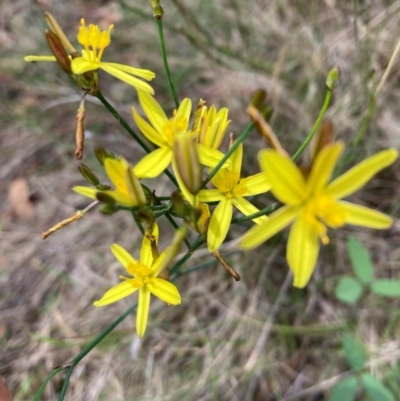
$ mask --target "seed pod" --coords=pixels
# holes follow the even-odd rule
[[[84,124],[83,126],[85,115],[85,108],[82,106],[78,108],[76,117],[77,123],[75,135],[75,145],[76,143],[75,155],[76,159],[80,160],[83,156],[84,142]]]

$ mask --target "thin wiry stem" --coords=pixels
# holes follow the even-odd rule
[[[172,96],[174,100],[176,108],[180,107],[179,106],[179,102],[178,98],[172,78],[168,62],[167,55],[164,38],[163,29],[163,23],[162,19],[157,19],[157,22],[159,39],[164,67]]]

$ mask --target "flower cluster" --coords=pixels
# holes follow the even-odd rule
[[[225,138],[229,124],[227,108],[208,107],[202,99],[193,113],[190,98],[185,98],[169,116],[153,96],[154,92],[150,85],[139,79],[151,80],[155,75],[150,71],[119,64],[102,61],[104,50],[110,43],[110,36],[113,26],[103,31],[96,25],[87,25],[82,18],[77,38],[83,49],[81,54],[73,51],[55,23],[50,23],[49,43],[54,56],[26,56],[26,61],[57,61],[81,83],[80,77],[99,88],[97,71],[101,69],[136,88],[141,109],[132,108],[133,119],[140,132],[153,146],[146,155],[131,165],[127,160],[101,150],[97,155],[103,166],[110,183],[103,184],[85,165],[80,170],[92,187],[78,186],[72,188],[81,195],[108,204],[106,211],[110,214],[122,209],[129,210],[144,235],[139,261],[135,260],[124,248],[116,244],[111,245],[111,251],[131,276],[105,293],[95,306],[104,306],[138,292],[137,333],[141,338],[146,330],[151,293],[172,306],[182,302],[178,289],[169,281],[168,266],[176,255],[182,241],[187,243],[189,256],[199,245],[206,244],[209,250],[237,280],[238,276],[218,252],[227,237],[237,209],[244,219],[252,221],[255,225],[239,239],[239,247],[246,250],[257,247],[287,226],[291,224],[287,248],[287,261],[294,277],[293,285],[302,288],[306,286],[315,268],[321,244],[329,244],[329,229],[337,229],[347,224],[384,230],[392,224],[391,218],[377,211],[342,200],[359,189],[378,172],[393,163],[399,155],[395,149],[384,150],[366,159],[340,176],[330,181],[338,161],[344,150],[344,143],[329,141],[319,148],[308,169],[298,167],[272,134],[268,134],[271,148],[260,150],[258,158],[261,171],[244,178],[242,171],[245,134],[235,138],[232,133],[224,153]],[[158,255],[159,230],[155,220],[164,214],[175,227],[179,226],[175,219],[181,219],[184,229],[178,230],[170,246]],[[156,178],[165,172],[176,186],[175,191],[170,197],[163,197],[141,184],[140,180]],[[279,202],[271,215],[259,210],[252,202],[253,198],[270,190]],[[186,237],[187,225],[199,234],[198,241],[191,245]],[[172,274],[180,267],[179,262],[171,269]],[[269,127],[264,120],[260,126]]]

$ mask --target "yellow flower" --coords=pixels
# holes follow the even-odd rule
[[[154,178],[161,174],[172,162],[175,173],[178,171],[173,160],[173,146],[176,137],[180,135],[195,135],[190,130],[188,133],[188,127],[192,106],[191,100],[187,98],[182,101],[178,109],[172,118],[168,119],[158,102],[150,95],[142,91],[138,91],[139,99],[141,105],[151,125],[142,118],[133,107],[132,109],[133,117],[138,127],[147,139],[159,147],[143,158],[134,168],[136,175],[145,178]],[[197,143],[197,149],[200,163],[204,165],[214,167],[224,155],[219,151]],[[229,164],[224,164],[225,167]]]
[[[199,143],[211,148],[218,149],[223,141],[226,130],[230,122],[228,119],[228,114],[229,110],[225,107],[220,109],[218,112],[215,106],[213,105],[208,109],[204,100],[200,99],[198,106],[195,112],[195,117],[192,130],[196,133],[198,142]]]
[[[116,285],[106,292],[100,300],[94,302],[95,307],[104,306],[113,303],[130,295],[139,290],[136,324],[137,335],[142,338],[145,332],[147,324],[150,302],[150,294],[152,294],[168,304],[177,305],[181,303],[181,298],[178,290],[175,285],[166,280],[157,277],[165,266],[165,258],[168,248],[161,253],[156,260],[154,260],[150,238],[144,235],[140,256],[140,261],[135,260],[124,248],[117,244],[111,244],[111,250],[116,258],[134,278],[129,278],[121,277],[124,281]],[[153,231],[153,235],[158,239],[158,229],[155,224]]]
[[[259,157],[261,168],[265,171],[272,186],[271,190],[278,200],[287,204],[269,216],[268,222],[250,229],[241,240],[240,244],[241,248],[246,249],[254,248],[294,221],[291,228],[287,248],[287,260],[294,276],[294,286],[302,288],[307,284],[315,267],[319,251],[319,238],[324,245],[328,243],[327,227],[338,228],[348,224],[377,229],[385,229],[391,226],[392,222],[391,218],[381,213],[366,207],[340,200],[359,189],[378,172],[393,163],[398,158],[398,151],[392,148],[382,151],[366,159],[339,177],[328,183],[337,162],[343,152],[344,146],[342,141],[325,146],[318,154],[314,162],[309,176],[306,180],[300,170],[290,159],[273,150],[264,150],[260,152]]]
[[[106,158],[104,161],[104,168],[110,180],[116,188],[113,190],[108,190],[100,191],[97,189],[84,186],[78,186],[71,188],[76,192],[95,200],[97,192],[103,192],[109,195],[118,203],[123,206],[142,206],[146,204],[146,198],[142,187],[138,179],[134,174],[132,166],[123,158],[116,159]]]
[[[225,169],[220,169],[212,179],[212,182],[217,189],[201,190],[198,195],[198,199],[202,202],[210,202],[219,201],[211,217],[207,233],[207,241],[208,249],[211,253],[218,249],[225,239],[231,222],[233,211],[233,206],[240,210],[245,216],[258,212],[257,208],[243,197],[261,194],[269,190],[271,186],[268,181],[266,173],[261,173],[245,178],[240,178],[243,153],[243,146],[241,143],[238,148],[230,155],[231,166]],[[265,215],[252,220],[259,224],[269,221]]]
[[[154,94],[153,88],[150,85],[135,77],[139,77],[149,81],[153,79],[155,75],[152,71],[136,68],[121,64],[101,61],[103,54],[105,48],[109,45],[111,40],[110,35],[113,25],[110,25],[108,30],[101,31],[99,26],[90,24],[89,26],[85,26],[85,20],[81,18],[81,25],[77,37],[78,42],[85,48],[82,51],[82,57],[76,57],[71,60],[71,66],[72,72],[76,75],[81,75],[86,72],[101,69],[121,80],[138,89]],[[30,56],[24,57],[25,61],[56,61],[55,56]]]

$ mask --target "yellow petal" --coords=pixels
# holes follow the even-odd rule
[[[78,75],[82,75],[84,73],[88,71],[96,70],[100,67],[100,63],[96,61],[91,61],[83,57],[78,57],[71,60],[71,68],[74,74]]]
[[[134,264],[135,266],[138,262],[121,246],[115,243],[111,245],[111,250],[114,255],[119,262],[127,269],[128,264]]]
[[[142,206],[146,205],[146,199],[145,194],[143,188],[138,179],[134,173],[132,168],[128,165],[125,170],[123,180],[124,178],[126,190],[128,194],[130,205],[137,206]]]
[[[133,118],[135,122],[139,129],[148,140],[160,147],[164,147],[168,145],[168,144],[164,136],[161,132],[160,132],[155,129],[140,116],[134,108],[132,108],[132,110]]]
[[[104,167],[107,175],[114,186],[118,189],[126,189],[126,186],[124,182],[124,177],[126,169],[129,165],[125,159],[118,159],[106,158],[104,161]]]
[[[183,195],[186,200],[193,206],[195,206],[196,202],[196,196],[195,196],[189,192],[183,181],[181,175],[180,177],[179,171],[176,164],[176,160],[172,157],[172,164],[174,173],[179,186],[179,188]]]
[[[117,63],[106,62],[102,62],[103,65],[108,65],[115,68],[120,70],[129,74],[135,75],[139,77],[149,81],[155,78],[155,73],[149,70],[132,67],[130,66]]]
[[[147,235],[146,234],[143,238],[142,245],[140,253],[140,262],[146,266],[151,267],[152,267],[154,261],[153,258],[152,250],[151,246],[151,242]],[[151,233],[155,238],[156,242],[156,244],[158,243],[159,231],[158,225],[155,222],[153,225],[153,229]]]
[[[167,117],[159,103],[150,95],[146,92],[138,91],[138,95],[141,106],[143,110],[153,127],[162,135],[164,128],[168,121]]]
[[[221,152],[219,150],[207,147],[206,146],[201,144],[197,144],[197,147],[200,163],[206,166],[213,167],[215,167],[224,156],[225,155]],[[228,160],[223,164],[221,168],[225,168],[230,167],[231,163],[231,162],[228,157]]]
[[[217,206],[214,211],[211,217],[207,234],[207,244],[209,252],[213,252],[218,249],[225,239],[229,229],[230,223],[232,219],[232,212],[233,212],[231,199],[223,198]]]
[[[220,168],[212,178],[211,181],[214,186],[224,192],[226,189],[226,182],[231,178],[230,175],[229,169],[225,168]],[[209,172],[211,172],[212,168],[209,168]]]
[[[299,212],[300,208],[296,206],[283,206],[278,210],[270,215],[268,221],[260,225],[255,226],[248,231],[241,239],[239,244],[240,248],[245,249],[251,249],[256,247],[270,238],[291,223]]]
[[[259,173],[249,177],[245,178],[244,181],[246,189],[246,192],[242,195],[245,196],[249,196],[261,194],[266,192],[270,190],[271,189],[271,185],[269,181],[268,182],[268,177],[267,173],[263,172],[265,173]]]
[[[148,283],[147,286],[150,292],[157,297],[168,304],[177,305],[181,303],[181,298],[177,287],[173,284],[163,279],[159,278],[155,278]]]
[[[152,266],[151,271],[150,277],[153,278],[157,277],[160,273],[166,266],[166,256],[168,248],[168,246],[159,256]]]
[[[369,208],[364,206],[358,205],[343,201],[338,202],[348,214],[345,219],[345,222],[348,224],[364,227],[378,229],[386,229],[392,226],[393,220],[388,216],[382,213]]]
[[[94,306],[98,307],[107,305],[113,303],[130,295],[139,289],[134,287],[127,281],[124,281],[109,289],[103,296],[100,300],[94,302]]]
[[[222,192],[218,189],[206,189],[208,190],[203,190],[199,191],[198,196],[199,201],[202,202],[211,202],[220,201],[224,196]]]
[[[287,247],[287,260],[294,276],[293,286],[300,288],[302,288],[306,286],[315,268],[317,261],[319,250],[319,236],[317,231],[314,226],[306,224],[302,218],[298,218],[293,224],[290,231]]]
[[[103,192],[110,196],[119,204],[123,206],[134,206],[130,198],[127,193],[122,191],[116,190],[107,190],[105,191],[101,191]]]
[[[149,311],[150,299],[150,293],[149,289],[145,287],[140,288],[139,293],[139,297],[137,313],[136,324],[136,330],[139,337],[142,338],[145,332],[147,324]]]
[[[255,206],[245,199],[242,197],[238,196],[233,198],[233,205],[239,210],[246,216],[259,212],[259,209],[255,207]],[[261,216],[257,218],[252,220],[253,221],[258,224],[260,224],[264,223],[268,221],[268,217],[266,216]]]
[[[238,148],[234,151],[230,157],[231,163],[231,165],[229,169],[233,172],[237,173],[239,177],[241,172],[243,153],[243,144],[241,143]]]
[[[96,196],[97,192],[99,192],[97,189],[84,186],[76,186],[72,188],[72,190],[78,193],[91,199],[97,199]]]
[[[29,55],[24,57],[24,60],[28,62],[45,61],[52,61],[52,62],[56,61],[56,58],[53,56],[39,56]]]
[[[351,194],[359,189],[377,173],[381,170],[394,163],[398,156],[398,151],[391,147],[390,149],[384,150],[366,159],[352,168],[348,171],[330,183],[327,189],[328,194],[337,199],[343,198]]]
[[[168,166],[172,159],[172,150],[167,147],[162,147],[155,150],[143,158],[134,168],[134,172],[138,178],[154,178],[161,174]]]
[[[154,95],[154,90],[150,85],[143,81],[124,72],[120,70],[105,63],[99,63],[99,68],[105,71],[109,74],[134,87],[137,89],[147,92]]]
[[[318,193],[322,189],[327,186],[328,183],[338,160],[342,154],[344,149],[344,144],[341,142],[335,142],[337,143],[330,144],[324,147],[318,154],[312,166],[311,172],[307,181],[307,185],[308,195],[311,196]]]
[[[297,166],[288,158],[271,149],[269,149],[260,151],[258,157],[261,169],[267,173],[268,180],[271,185],[271,190],[277,199],[287,204],[294,205],[301,203],[305,199],[306,193],[306,184],[303,175]]]
[[[177,135],[184,134],[187,130],[189,122],[192,107],[192,103],[190,99],[189,98],[185,98],[180,104],[174,119],[174,125],[175,135]]]

